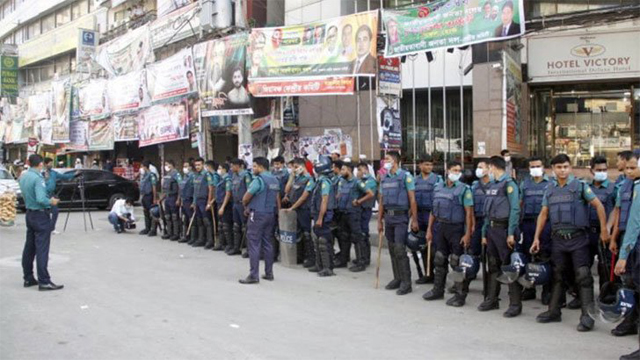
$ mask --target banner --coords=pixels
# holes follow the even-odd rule
[[[170,13],[177,9],[196,2],[195,0],[157,0],[157,11],[158,17],[162,17],[162,16]]]
[[[297,128],[299,123],[299,97],[287,97],[283,99],[284,103],[283,110],[283,117],[282,122],[283,130],[290,131]]]
[[[93,79],[88,82],[83,84],[78,87],[79,117],[83,118],[100,119],[109,115],[109,111],[107,97],[107,79],[97,78],[99,79]]]
[[[188,110],[187,99],[178,102],[156,105],[150,107],[141,111],[138,116],[138,124],[139,146],[140,147],[183,139],[189,137]]]
[[[95,60],[97,53],[97,47],[99,43],[99,33],[98,31],[83,29],[78,29],[78,42],[76,50],[76,72],[83,73],[91,73],[96,71],[99,67]]]
[[[385,152],[390,151],[400,151],[402,146],[402,136],[400,112],[400,98],[389,98],[377,97],[377,123],[378,137],[381,151]]]
[[[52,81],[52,141],[55,143],[64,143],[69,142],[69,125],[71,113],[71,84],[69,79],[58,81]]]
[[[53,145],[53,135],[52,120],[49,118],[38,121],[36,131],[37,137],[40,143],[48,145]]]
[[[386,31],[385,57],[395,57],[443,48],[460,47],[483,42],[501,40],[517,37],[524,33],[524,15],[523,0],[496,0],[492,1],[482,0],[437,0],[429,3],[393,10],[384,9],[382,16]]]
[[[340,136],[330,135],[307,137],[299,137],[299,156],[303,157],[307,156],[310,161],[315,162],[320,155],[329,155],[334,152],[338,152],[343,157],[352,157],[352,140],[350,136],[344,134]]]
[[[83,120],[76,120],[70,122],[70,141],[67,147],[73,150],[86,151],[89,149],[89,121]]]
[[[161,17],[151,23],[150,28],[153,48],[156,49],[164,46],[184,39],[194,35],[194,30],[196,35],[200,28],[200,22],[199,9],[196,2],[192,4],[184,7],[166,16]]]
[[[114,141],[134,141],[138,140],[138,114],[125,114],[123,115],[116,115],[112,116],[113,121],[114,133]]]
[[[174,100],[174,98],[196,93],[198,90],[195,77],[195,73],[191,48],[185,48],[171,57],[147,66],[147,84],[151,99],[153,104]]]
[[[304,79],[288,81],[257,81],[249,83],[249,89],[252,95],[256,97],[293,96],[331,95],[350,95],[354,93],[354,77],[345,78],[325,79]]]
[[[11,143],[24,143],[28,141],[29,136],[28,132],[24,131],[24,126],[27,102],[22,100],[22,98],[17,98],[17,104],[12,105],[5,101],[3,101],[3,112],[2,117],[4,124],[4,142],[8,144]]]
[[[89,121],[89,150],[93,151],[104,150],[114,150],[114,134],[113,130],[112,121],[109,117],[105,119]]]
[[[153,50],[151,44],[151,37],[149,29],[149,25],[144,25],[121,36],[101,46],[98,51],[97,62],[112,76],[122,75],[132,71],[143,69],[145,64],[151,63],[155,61]]]
[[[379,56],[378,59],[379,64],[378,71],[378,89],[380,94],[386,94],[401,97],[402,95],[401,72],[401,63],[400,58],[386,58],[383,56]]]
[[[0,98],[5,97],[15,97],[19,95],[18,76],[18,57],[14,56],[2,55],[0,58]]]
[[[512,59],[508,54],[504,53],[504,82],[505,88],[504,90],[503,105],[506,110],[506,125],[507,149],[515,153],[522,153],[524,140],[523,131],[523,127],[521,110],[522,98],[521,90],[522,82],[522,74],[520,64]]]
[[[119,113],[135,111],[141,108],[150,106],[151,102],[146,83],[146,75],[145,70],[131,72],[127,74],[109,79],[107,86],[107,92],[109,103],[109,107],[112,113]]]
[[[250,102],[249,94],[246,87],[246,48],[248,36],[245,32],[216,40],[209,41],[197,44],[193,47],[196,71],[202,107],[202,116],[206,117],[224,115],[246,115],[253,114]]]
[[[202,142],[201,137],[201,117],[200,112],[201,108],[200,101],[202,100],[195,98],[188,98],[189,114],[189,136],[192,148],[198,148],[198,145]]]
[[[239,159],[244,161],[247,165],[247,169],[251,169],[253,165],[253,148],[252,144],[239,144],[238,147],[238,157]]]
[[[322,78],[340,76],[376,76],[376,48],[378,15],[376,10],[346,16],[313,23],[285,27],[263,28],[253,29],[250,38],[249,80],[267,80],[317,77]]]
[[[50,110],[51,92],[44,92],[38,94],[30,95],[28,98],[28,105],[26,117],[27,121],[36,121],[47,118],[50,118]]]

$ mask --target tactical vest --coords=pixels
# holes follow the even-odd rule
[[[146,172],[140,181],[140,192],[144,195],[152,194],[153,193],[153,189],[152,180],[154,176],[156,175],[150,172]]]
[[[366,201],[361,204],[361,207],[369,209],[373,208],[375,204],[377,196],[377,191],[374,191],[374,196],[370,199]],[[371,175],[367,175],[361,179],[360,182],[366,186],[366,183],[370,180],[375,180]]]
[[[167,173],[166,173],[162,180],[162,191],[165,195],[170,196],[177,196],[179,189],[179,185],[175,178],[177,174],[177,170],[174,169]]]
[[[184,202],[185,201],[191,201],[193,197],[194,192],[193,181],[193,175],[194,174],[190,173],[185,175],[182,179],[179,184],[180,195]]]
[[[433,201],[433,214],[439,222],[459,224],[465,222],[465,209],[459,198],[466,189],[466,185],[460,183],[453,187],[448,187],[444,181],[435,186]]]
[[[571,183],[567,184],[563,187],[552,185],[547,188],[547,199],[552,230],[577,230],[585,228],[589,225],[588,216],[588,203],[584,201],[582,192],[584,184],[575,178]]]
[[[542,202],[545,191],[547,189],[549,182],[544,180],[538,183],[537,183],[530,178],[527,178],[524,182],[522,186],[523,196],[523,203],[524,207],[523,212],[525,218],[532,218],[537,217],[540,212],[542,208]]]
[[[299,176],[295,178],[289,193],[289,199],[291,204],[295,204],[302,196],[304,192],[308,182],[310,181],[310,177],[307,175]],[[309,198],[298,208],[303,209],[309,209]]]
[[[350,182],[344,179],[340,181],[339,186],[337,208],[342,211],[350,211],[355,210],[353,206],[352,201],[358,199],[358,188],[359,182],[353,178]]]
[[[247,175],[245,171],[243,171],[237,174],[233,174],[232,179],[232,193],[234,202],[241,203],[244,196],[247,190],[247,185],[245,181],[245,178]]]
[[[485,218],[487,215],[491,221],[508,221],[511,209],[507,192],[507,183],[510,178],[506,178],[497,182],[490,182],[486,188],[486,196],[484,204],[484,210]]]
[[[312,192],[311,197],[311,204],[310,204],[312,216],[316,217],[320,212],[322,201],[322,185],[323,183],[330,187],[330,192],[328,198],[327,211],[331,211],[335,210],[336,206],[336,194],[332,182],[329,178],[322,174],[318,179]]]
[[[208,189],[207,176],[206,178],[207,172],[203,171],[200,173],[195,173],[193,179],[194,191],[194,195],[196,199],[204,200],[208,200]]]
[[[280,191],[280,184],[276,177],[270,174],[261,173],[258,177],[262,179],[264,183],[264,189],[253,196],[248,206],[248,207],[252,212],[274,214],[277,212],[277,197]]]
[[[409,203],[408,192],[405,185],[405,179],[407,175],[405,171],[399,168],[395,176],[391,177],[387,174],[382,180],[381,189],[383,197],[384,210],[409,210]]]
[[[626,231],[626,228],[630,213],[631,206],[633,198],[633,181],[627,179],[621,184],[620,189],[620,205],[619,222],[618,227],[620,231]]]
[[[438,180],[438,176],[432,172],[425,181],[421,173],[415,177],[415,196],[418,209],[423,210],[431,210],[433,205],[433,201],[434,193],[435,186]]]
[[[484,205],[486,197],[487,184],[483,183],[479,180],[476,180],[472,185],[472,189],[474,200],[474,215],[479,218],[484,216]]]
[[[284,170],[276,171],[272,172],[273,176],[275,176],[278,181],[279,181],[280,187],[280,192],[281,198],[284,197],[285,193],[285,187],[289,177],[289,175],[287,171],[283,169]]]
[[[605,209],[606,218],[611,213],[615,205],[614,194],[615,190],[615,186],[612,182],[608,182],[608,187],[596,187],[593,183],[589,185],[592,191],[598,198],[603,205]],[[589,219],[592,226],[599,226],[599,221],[596,210],[593,206],[589,205]]]
[[[222,179],[221,181],[216,188],[216,201],[219,207],[223,204],[226,194],[226,186],[228,182],[231,182],[231,176],[230,174],[226,174]]]

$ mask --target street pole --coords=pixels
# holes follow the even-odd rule
[[[463,53],[464,52],[460,51],[460,63],[459,67],[460,75],[460,118],[461,140],[461,165],[464,170],[464,148],[465,150],[464,143],[464,115],[463,80],[464,76],[463,71],[464,73],[463,66]]]
[[[359,77],[357,77],[356,80],[357,89],[356,92],[356,106],[357,126],[358,148],[358,154],[361,154],[361,129],[360,108],[360,88]]]
[[[373,78],[369,78],[370,80],[369,96],[369,100],[370,108],[369,106],[370,120],[370,155],[371,153],[370,161],[374,161],[374,124],[374,119],[373,112],[376,107],[373,103],[373,91],[371,87],[372,82],[374,81]],[[358,153],[358,159],[359,157],[360,153],[359,155]]]
[[[449,145],[449,141],[447,129],[447,124],[446,101],[446,54],[447,50],[443,48],[443,55],[442,59],[443,69],[443,82],[442,86],[443,96],[443,122],[444,138]],[[449,148],[448,147],[444,151],[444,165],[446,170],[447,165],[448,153]]]
[[[430,147],[429,152],[431,156],[435,148],[433,141],[432,132],[432,120],[431,105],[432,107],[431,99],[432,101],[431,94],[431,87],[430,66],[430,62],[428,61],[427,71],[428,89],[428,135]]]
[[[416,172],[417,152],[417,140],[416,117],[416,107],[415,84],[415,61],[417,57],[415,54],[411,60],[412,62],[412,115],[413,137],[413,167],[414,173]]]

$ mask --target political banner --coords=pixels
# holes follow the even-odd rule
[[[396,97],[393,98],[379,97],[377,99],[377,123],[378,137],[381,151],[385,152],[392,151],[400,151],[402,146],[402,136],[400,112],[400,99]]]
[[[282,100],[284,101],[283,108],[283,117],[282,122],[283,130],[290,131],[297,128],[299,123],[299,97],[287,97]]]
[[[146,74],[144,69],[139,71],[134,71],[127,74],[109,79],[107,85],[107,95],[111,112],[115,114],[135,111],[141,108],[150,106],[151,102],[146,83]]]
[[[198,90],[195,77],[195,73],[191,48],[185,48],[169,58],[160,61],[147,66],[147,84],[153,105],[154,104],[177,100],[176,98],[196,93]]]
[[[189,136],[192,148],[198,148],[198,146],[202,141],[200,140],[202,135],[201,130],[201,106],[200,104],[201,100],[197,98],[188,98],[189,114],[188,112],[189,120],[188,118],[189,126]]]
[[[378,60],[379,64],[378,69],[378,89],[379,93],[401,97],[402,93],[401,72],[401,63],[400,58],[386,58],[383,56],[378,56]]]
[[[303,137],[299,137],[299,157],[306,157],[313,162],[317,161],[320,155],[329,155],[335,152],[339,153],[343,157],[349,158],[353,156],[352,144],[352,140],[351,136],[344,134],[340,136],[330,135]]]
[[[4,142],[8,144],[13,143],[26,143],[29,137],[27,132],[23,131],[24,127],[27,102],[22,100],[22,98],[17,98],[17,104],[6,104],[3,108],[2,118],[4,123]]]
[[[122,115],[113,115],[114,139],[116,141],[134,141],[138,140],[138,114],[124,114]]]
[[[49,118],[38,121],[36,131],[37,138],[40,143],[48,145],[53,145],[53,133],[52,120]]]
[[[96,61],[112,76],[122,75],[132,71],[144,69],[145,64],[152,63],[155,59],[152,47],[150,31],[148,24],[132,30],[117,38],[99,47]]]
[[[376,11],[365,12],[317,22],[285,27],[261,28],[253,29],[250,37],[249,80],[266,80],[306,78],[323,78],[341,76],[376,76],[376,48],[378,15]]]
[[[248,36],[245,32],[216,40],[212,40],[194,45],[193,49],[197,79],[200,94],[203,117],[226,115],[246,115],[253,114],[247,89],[246,72],[246,48]]]
[[[383,10],[382,17],[386,30],[385,57],[395,57],[443,48],[460,47],[483,42],[504,40],[520,36],[524,33],[524,13],[523,0],[496,0],[492,1],[482,0],[438,0],[423,4],[393,10],[387,9]]]
[[[99,39],[99,31],[83,29],[78,29],[78,42],[76,50],[76,72],[81,73],[92,73],[99,69],[99,65],[95,61]]]
[[[239,159],[244,161],[247,165],[247,169],[248,169],[252,168],[253,164],[253,145],[251,144],[239,144],[238,147],[238,157]]]
[[[89,148],[89,121],[85,120],[76,120],[70,122],[70,141],[67,145],[67,147],[73,150],[82,151],[87,151]]]
[[[64,143],[69,142],[69,125],[71,113],[71,84],[69,79],[57,81],[52,81],[52,141],[55,143]]]
[[[80,86],[78,86],[72,85],[71,90],[71,110],[70,119],[71,121],[80,119],[80,99],[79,95],[80,91]]]
[[[84,118],[99,119],[109,116],[109,111],[107,97],[107,80],[102,78],[94,79],[82,84],[78,87],[79,117]]]
[[[157,0],[157,9],[158,17],[161,17],[183,7],[196,2],[196,0]]]
[[[350,95],[354,93],[354,77],[344,77],[342,78],[318,79],[305,79],[285,81],[254,81],[249,83],[249,89],[252,95],[256,97],[294,96],[334,95]]]
[[[138,125],[139,147],[168,142],[188,138],[189,136],[188,111],[187,99],[181,101],[170,103],[155,105],[140,111],[138,115]]]
[[[193,3],[184,7],[165,16],[160,17],[151,23],[150,28],[153,48],[157,49],[167,45],[184,39],[194,35],[194,30],[197,34],[200,28],[200,20],[198,4],[194,1]]]
[[[89,121],[89,150],[93,151],[106,150],[114,150],[114,134],[113,130],[112,121],[110,117],[105,119]]]
[[[50,117],[50,111],[51,93],[47,91],[42,93],[31,95],[28,98],[28,104],[26,118],[30,121],[36,121]]]
[[[520,64],[505,53],[503,53],[504,59],[504,74],[503,107],[507,110],[503,112],[506,116],[506,123],[507,149],[514,153],[522,153],[523,149],[523,143],[524,139],[523,132],[524,126],[521,112],[522,96],[521,90],[522,84],[522,73]]]

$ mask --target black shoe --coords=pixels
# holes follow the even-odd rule
[[[412,288],[409,282],[409,285],[405,286],[403,286],[402,283],[400,287],[397,291],[396,289],[396,295],[405,295],[412,292]]]
[[[30,280],[25,280],[23,285],[25,288],[37,285],[39,284],[37,280],[35,279],[28,279]]]
[[[455,285],[453,285],[447,289],[447,293],[451,294],[455,294],[456,292],[456,290]]]
[[[508,318],[512,318],[517,316],[521,314],[522,312],[522,306],[520,305],[510,305],[507,310],[503,313],[503,317]]]
[[[224,253],[228,255],[229,255],[229,253],[233,251],[233,247],[225,247],[224,249]]]
[[[262,276],[262,279],[269,281],[273,281],[274,279],[274,275],[272,274],[266,274]]]
[[[366,268],[365,266],[360,264],[358,264],[351,266],[349,269],[350,272],[361,272],[366,270]]]
[[[49,284],[40,284],[39,287],[39,291],[48,291],[59,290],[63,288],[65,286],[63,285],[57,285],[51,282],[47,283]]]
[[[163,240],[169,240],[171,236],[168,234],[164,234],[166,235],[162,235],[161,238]]]
[[[388,290],[395,290],[399,288],[401,283],[401,281],[397,279],[394,279],[385,286],[385,289]]]
[[[580,309],[582,305],[582,304],[579,297],[577,297],[575,298],[567,304],[567,308],[573,310]]]
[[[625,320],[622,322],[615,328],[611,330],[611,334],[614,336],[619,337],[638,334],[638,329],[636,325],[631,321],[627,321],[626,317]]]
[[[120,234],[124,231],[120,228],[119,228],[115,231],[119,234]]]
[[[193,247],[204,247],[205,245],[205,243],[203,242],[196,242],[191,245]]]
[[[623,355],[618,359],[620,360],[636,360],[640,359],[640,350],[637,350],[629,354]]]
[[[586,315],[581,315],[580,320],[580,322],[577,327],[577,331],[581,332],[585,332],[590,331],[593,329],[594,325],[594,321],[590,316]]]
[[[442,299],[444,298],[444,291],[435,289],[431,289],[422,296],[423,299],[428,301]]]
[[[215,246],[211,249],[214,251],[221,251],[225,248],[223,246],[219,245],[217,246]]]
[[[158,236],[157,235],[157,233],[154,229],[153,231],[149,231],[147,234],[147,236],[152,237]]]
[[[336,274],[330,269],[326,269],[319,271],[318,274],[319,277],[324,277],[333,276]]]
[[[316,265],[312,266],[314,267],[308,268],[308,270],[309,272],[316,273],[320,272],[320,268]]]
[[[185,243],[189,241],[189,239],[187,238],[180,238],[178,241],[178,243]]]
[[[536,317],[536,321],[539,323],[561,322],[561,314],[558,310],[558,312],[553,312],[549,310],[540,314]]]
[[[311,259],[306,259],[305,261],[304,259],[303,266],[305,268],[310,268],[314,266],[315,266],[315,260]]]
[[[181,238],[177,235],[173,235],[175,236],[171,236],[170,239],[172,241],[177,241]]]
[[[522,292],[522,301],[535,300],[536,298],[536,289],[534,288],[530,288],[532,289],[524,289]]]
[[[140,231],[139,234],[140,235],[146,235],[150,232],[149,231],[148,229],[144,229]]]
[[[416,280],[415,279],[415,284],[420,284],[418,285],[425,284],[429,284],[434,282],[432,275],[431,277],[422,276],[424,277],[421,277]]]
[[[214,246],[213,247],[213,242],[207,242],[204,247],[204,249],[208,250],[213,248]]]
[[[239,283],[244,284],[255,284],[259,283],[259,280],[253,278],[249,276],[248,277],[244,279],[240,279],[239,282]]]
[[[234,250],[232,249],[231,251],[226,254],[230,256],[240,255],[242,253],[238,250]]]
[[[345,262],[340,259],[338,259],[335,261],[334,268],[347,268],[348,264],[348,262]]]
[[[478,310],[482,312],[494,310],[499,309],[499,301],[496,299],[488,299],[484,301],[478,306]]]
[[[241,254],[241,257],[244,258],[249,258],[249,256],[248,252],[245,252]]]
[[[457,294],[455,294],[455,295],[448,300],[447,299],[446,305],[456,307],[461,307],[465,305],[466,300],[466,296]]]

